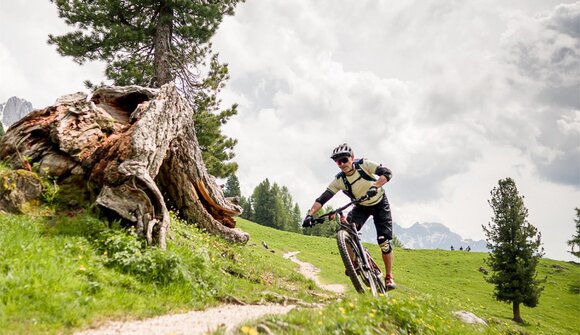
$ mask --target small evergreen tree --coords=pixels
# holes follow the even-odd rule
[[[229,197],[241,197],[241,192],[238,178],[235,174],[231,174],[228,178],[226,182],[224,193],[224,196]]]
[[[302,219],[301,211],[299,205],[296,203],[293,209],[292,214],[292,222],[291,220],[292,229],[291,231],[295,232],[299,232],[301,227]]]
[[[541,245],[541,235],[536,228],[527,221],[528,211],[524,205],[523,196],[519,195],[514,179],[507,178],[499,181],[499,186],[494,188],[491,192],[491,198],[489,202],[494,214],[490,223],[482,226],[487,238],[487,247],[491,252],[485,261],[491,268],[493,273],[486,281],[495,285],[494,296],[498,301],[512,303],[513,320],[519,323],[523,322],[520,311],[520,304],[530,307],[534,307],[538,304],[540,294],[543,289],[540,285],[543,281],[537,279],[537,273],[536,268],[540,259],[543,255],[543,249]]]
[[[571,248],[570,253],[577,257],[580,257],[580,208],[575,208],[576,214],[575,222],[576,230],[576,234],[572,236],[571,240],[567,241],[567,243]]]
[[[242,207],[243,211],[241,215],[239,216],[241,217],[248,220],[255,221],[254,218],[254,213],[252,205],[252,201],[251,196],[249,199],[244,197],[245,196],[241,196],[240,199],[240,206]]]
[[[255,188],[251,198],[250,205],[253,212],[252,220],[257,223],[281,230],[293,232],[298,232],[301,221],[300,214],[300,210],[297,204],[294,204],[292,197],[289,192],[288,188],[284,186],[280,187],[277,183],[270,184],[269,180],[265,179]]]
[[[255,222],[265,226],[274,227],[275,222],[273,222],[275,203],[271,193],[271,186],[269,181],[270,180],[266,179],[257,185],[252,194],[253,219]]]

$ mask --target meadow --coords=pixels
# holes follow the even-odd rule
[[[484,253],[434,250],[396,250],[395,275],[399,288],[384,297],[375,298],[355,293],[344,273],[334,239],[309,236],[275,230],[238,218],[238,225],[252,235],[248,245],[235,245],[205,233],[173,216],[166,252],[147,246],[129,230],[120,230],[121,223],[98,220],[89,210],[57,213],[49,208],[31,208],[28,215],[0,214],[0,327],[2,334],[65,334],[101,324],[106,320],[133,320],[159,315],[202,309],[223,304],[244,302],[250,304],[296,302],[301,306],[284,316],[274,316],[240,325],[236,331],[240,334],[255,334],[266,326],[275,334],[553,334],[577,334],[580,324],[579,265],[545,259],[540,264],[540,275],[548,278],[537,308],[522,308],[522,316],[528,322],[521,327],[511,321],[511,305],[496,302],[492,297],[493,287],[485,281],[478,267],[483,266]],[[320,289],[312,282],[296,272],[296,265],[282,257],[288,251],[299,251],[298,258],[320,268],[322,282],[345,284],[349,291],[342,297]],[[488,327],[466,325],[450,313],[457,310],[471,311],[488,322]],[[378,247],[369,245],[374,257],[379,257]]]

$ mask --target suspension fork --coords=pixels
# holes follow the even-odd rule
[[[345,217],[342,212],[339,212],[339,217],[340,221],[339,224],[344,225],[348,225],[350,229],[349,230],[350,235],[355,239],[355,242],[358,249],[363,262],[362,267],[365,271],[371,270],[370,264],[368,259],[366,253],[365,249],[362,243],[362,239],[360,238],[359,233],[354,222],[347,222]]]

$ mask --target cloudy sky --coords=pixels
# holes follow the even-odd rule
[[[580,207],[580,2],[543,0],[485,1],[434,0],[414,1],[249,0],[239,6],[235,16],[226,18],[214,40],[214,49],[220,53],[220,60],[229,63],[231,78],[222,96],[225,105],[239,103],[239,114],[224,127],[227,134],[240,140],[236,150],[242,191],[246,196],[265,178],[288,187],[304,212],[320,194],[338,171],[328,154],[340,143],[347,142],[354,148],[356,156],[369,158],[393,169],[394,179],[385,186],[392,206],[394,220],[405,228],[416,222],[441,222],[465,238],[484,239],[481,225],[489,222],[492,214],[487,199],[500,178],[513,177],[529,211],[529,221],[541,231],[547,258],[570,260],[565,241],[574,234],[574,207]],[[102,63],[79,65],[58,55],[46,42],[48,33],[58,34],[67,30],[49,0],[0,0],[0,103],[15,95],[31,101],[36,109],[51,104],[59,95],[84,90],[82,80],[102,81]],[[347,200],[341,194],[330,202],[336,206]]]

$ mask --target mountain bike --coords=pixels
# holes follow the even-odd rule
[[[377,296],[379,293],[386,294],[387,289],[383,280],[383,275],[380,268],[371,256],[369,252],[362,244],[361,235],[354,222],[349,222],[343,213],[343,211],[352,205],[358,204],[368,199],[368,195],[361,198],[354,200],[339,208],[313,219],[312,224],[314,225],[323,223],[329,221],[335,221],[340,225],[336,235],[338,248],[348,276],[353,284],[357,292],[362,293],[370,291],[373,296]]]

